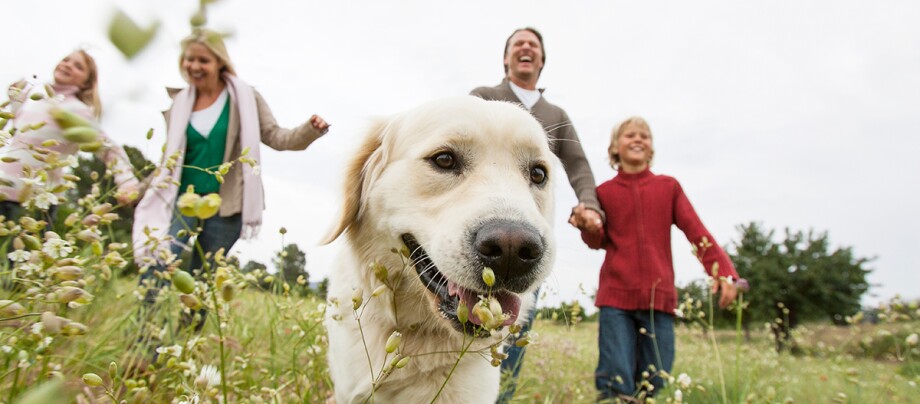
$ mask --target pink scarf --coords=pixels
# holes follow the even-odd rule
[[[171,171],[164,164],[155,171],[144,196],[136,208],[132,235],[135,252],[135,261],[141,266],[143,257],[159,258],[152,247],[144,244],[150,239],[162,240],[167,235],[174,213],[187,139],[186,132],[196,97],[195,88],[184,88],[176,95],[170,112],[166,146],[164,152],[164,163],[172,154],[177,154],[176,165]],[[240,115],[240,140],[242,149],[250,149],[246,157],[255,160],[257,166],[261,163],[259,148],[260,144],[259,117],[253,89],[236,76],[224,73],[223,77],[232,100],[235,102]],[[243,179],[242,229],[240,238],[249,239],[257,236],[262,222],[263,200],[263,191],[260,175],[248,164],[241,164]],[[169,248],[164,242],[158,249]]]

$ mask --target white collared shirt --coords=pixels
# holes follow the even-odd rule
[[[509,83],[512,90],[517,97],[528,110],[531,110],[534,105],[540,100],[541,94],[539,90],[531,90],[525,89],[515,84],[509,80]]]

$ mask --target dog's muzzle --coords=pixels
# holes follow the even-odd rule
[[[521,293],[527,290],[535,280],[536,270],[542,259],[546,248],[545,241],[537,229],[527,223],[503,219],[494,219],[484,223],[473,232],[471,241],[474,253],[483,266],[491,268],[496,276],[496,287],[517,293]]]

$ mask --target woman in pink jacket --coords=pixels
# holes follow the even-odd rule
[[[83,50],[77,50],[66,56],[54,69],[53,82],[37,90],[27,80],[20,80],[9,87],[10,102],[4,112],[10,119],[0,119],[2,144],[0,151],[0,214],[9,219],[15,219],[27,213],[44,215],[50,221],[55,207],[59,202],[64,170],[77,165],[77,152],[81,150],[93,151],[112,169],[118,189],[116,197],[120,203],[128,203],[138,196],[139,185],[125,152],[100,131],[97,118],[102,114],[97,89],[98,73],[94,59]],[[77,121],[88,129],[80,134],[90,133],[92,138],[77,139],[64,127]],[[60,122],[60,116],[64,116],[71,122]]]

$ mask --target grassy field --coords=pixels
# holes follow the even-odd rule
[[[3,350],[0,384],[1,402],[108,402],[124,400],[128,402],[199,402],[227,400],[233,402],[325,402],[333,389],[326,373],[326,341],[321,322],[324,304],[316,299],[273,294],[248,288],[238,291],[228,303],[215,294],[201,293],[202,300],[212,296],[220,310],[212,310],[201,334],[181,328],[179,293],[170,288],[160,304],[160,313],[140,315],[139,291],[131,278],[97,288],[92,303],[66,312],[70,320],[85,325],[85,334],[34,330],[43,321],[31,316],[0,323],[0,346]],[[802,355],[776,354],[771,336],[767,331],[754,330],[749,341],[738,344],[734,331],[717,331],[714,338],[722,360],[718,362],[712,338],[699,327],[679,326],[677,354],[673,375],[687,374],[690,384],[672,383],[656,397],[659,402],[708,402],[915,402],[919,395],[916,356],[903,337],[920,329],[916,320],[874,326],[844,327],[822,326],[801,329],[797,337]],[[537,321],[534,342],[529,348],[515,402],[587,403],[594,402],[593,371],[596,364],[597,323],[585,322],[572,326],[549,320]],[[879,354],[876,341],[894,340],[894,354]],[[160,347],[157,362],[152,361],[155,348]],[[720,366],[725,380],[720,382]]]

